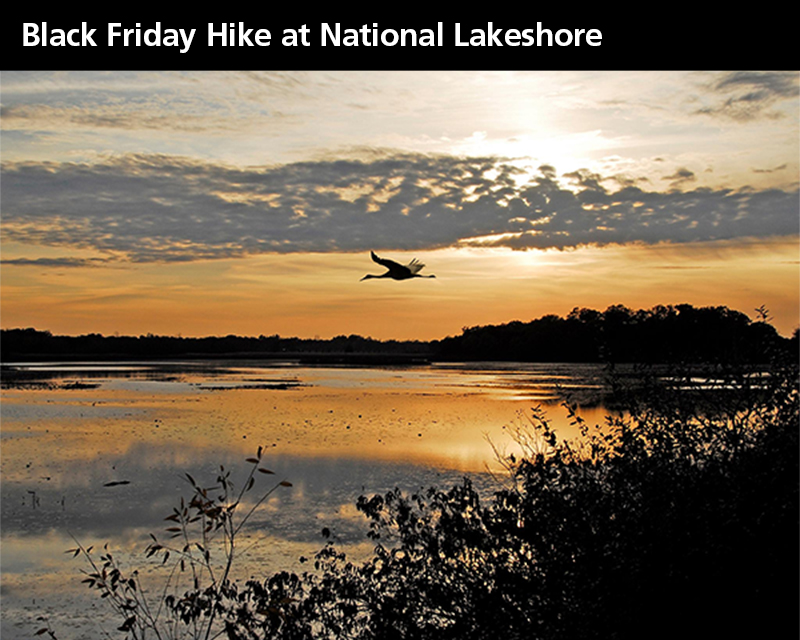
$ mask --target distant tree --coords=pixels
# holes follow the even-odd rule
[[[584,308],[574,308],[565,319],[550,314],[526,323],[516,321],[505,324],[464,328],[460,336],[449,337],[433,343],[435,357],[444,360],[501,360],[587,362],[694,363],[708,362],[731,363],[767,363],[776,352],[789,349],[789,342],[780,336],[771,325],[762,321],[752,323],[745,314],[721,306],[697,308],[687,304],[672,306],[659,305],[651,309],[634,311],[623,305],[612,305],[602,312]]]

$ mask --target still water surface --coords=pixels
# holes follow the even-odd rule
[[[486,471],[496,467],[494,448],[512,451],[511,428],[524,424],[532,406],[541,404],[563,438],[576,435],[560,402],[565,392],[581,403],[580,413],[587,421],[601,423],[606,412],[598,399],[604,372],[596,365],[480,363],[400,367],[308,367],[289,362],[214,362],[178,363],[17,364],[5,371],[0,410],[1,505],[0,590],[3,639],[30,638],[46,615],[61,640],[104,637],[100,626],[113,631],[115,625],[105,619],[103,603],[80,583],[85,563],[63,552],[76,542],[101,547],[105,542],[130,566],[142,567],[149,532],[162,533],[165,518],[189,491],[185,473],[210,486],[220,466],[245,473],[245,458],[264,447],[263,464],[276,474],[258,478],[263,490],[283,479],[293,484],[274,493],[254,519],[240,565],[244,578],[277,569],[304,570],[297,560],[325,546],[319,531],[325,526],[355,554],[370,549],[364,537],[366,523],[353,506],[357,497],[398,487],[410,491],[429,486],[449,487],[468,474],[477,486],[489,493],[500,479]]]

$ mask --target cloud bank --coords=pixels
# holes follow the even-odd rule
[[[242,168],[174,156],[141,154],[121,156],[92,164],[44,162],[5,163],[2,170],[2,232],[9,241],[74,250],[93,249],[113,258],[138,262],[186,261],[266,253],[366,251],[370,249],[427,250],[450,246],[500,246],[518,249],[570,248],[588,244],[686,242],[799,234],[798,191],[691,188],[693,175],[684,169],[675,169],[669,191],[649,191],[634,185],[640,183],[579,171],[559,176],[554,167],[543,165],[534,177],[526,176],[509,162],[493,157],[463,157],[404,154],[386,155],[370,161],[330,160],[265,167]],[[40,264],[34,259],[16,259],[5,264]]]
[[[706,90],[718,99],[713,104],[700,109],[695,113],[712,116],[728,118],[739,121],[748,121],[760,118],[780,118],[782,114],[769,109],[782,100],[796,100],[800,92],[800,78],[796,72],[779,71],[773,72],[749,71],[731,71],[720,74]]]

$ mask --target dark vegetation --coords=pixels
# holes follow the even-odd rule
[[[492,495],[479,495],[468,478],[448,489],[430,488],[411,495],[398,491],[358,498],[357,507],[366,517],[375,547],[367,560],[353,561],[331,540],[313,558],[313,568],[302,574],[281,572],[240,582],[229,579],[236,536],[253,511],[241,517],[242,498],[263,469],[260,449],[238,493],[224,469],[207,489],[190,477],[193,495],[168,517],[170,544],[154,536],[146,552],[171,567],[170,580],[181,571],[194,578],[186,590],[163,589],[149,602],[136,573],[124,573],[108,551],[95,562],[90,550],[75,548],[94,563],[86,581],[117,610],[126,637],[224,637],[235,640],[390,639],[486,639],[798,637],[798,359],[778,358],[757,375],[721,370],[705,385],[684,377],[685,388],[662,384],[645,370],[629,400],[629,413],[599,426],[585,424],[565,405],[583,433],[577,441],[560,441],[538,409],[514,435],[522,453],[498,456],[505,468]],[[207,573],[214,535],[222,537],[223,570]],[[255,501],[255,509],[280,482]]]
[[[618,408],[627,410],[598,426],[583,424],[566,403],[583,436],[575,441],[560,441],[538,409],[516,433],[517,454],[497,454],[505,468],[493,493],[480,494],[467,477],[458,486],[359,497],[357,504],[374,547],[366,559],[350,559],[330,536],[302,574],[284,571],[238,580],[235,568],[244,527],[268,496],[289,482],[279,481],[253,498],[246,497],[270,471],[263,466],[260,449],[241,485],[223,468],[213,481],[198,484],[190,475],[191,495],[170,513],[164,536],[153,535],[141,564],[159,562],[165,570],[164,584],[151,591],[106,548],[100,554],[79,544],[71,552],[90,562],[85,581],[117,614],[119,637],[253,640],[604,639],[742,637],[797,637],[799,592],[798,433],[800,422],[797,330],[790,340],[779,336],[762,310],[759,322],[724,307],[700,308],[682,305],[635,312],[617,305],[602,312],[577,308],[565,318],[550,315],[530,322],[464,329],[461,335],[430,343],[386,343],[353,336],[324,341],[271,338],[61,337],[30,329],[3,331],[3,361],[34,357],[205,356],[280,357],[300,353],[410,353],[443,360],[532,360],[636,362],[635,376],[611,377]],[[47,625],[38,632],[57,638],[57,631]]]
[[[549,315],[524,323],[516,321],[505,324],[464,328],[461,335],[430,342],[414,341],[381,341],[356,335],[338,336],[330,340],[287,338],[276,336],[242,337],[236,336],[193,338],[147,335],[137,336],[103,336],[99,334],[61,336],[30,328],[3,330],[0,339],[3,362],[57,358],[68,360],[130,358],[212,358],[216,357],[297,358],[310,362],[335,362],[369,364],[416,362],[422,359],[445,361],[502,360],[541,362],[656,362],[663,363],[722,362],[765,363],[779,351],[798,352],[798,332],[790,339],[780,336],[768,320],[768,314],[761,309],[759,321],[753,321],[745,314],[722,306],[698,308],[683,304],[635,311],[621,305],[611,306],[603,312],[577,307],[565,317]]]
[[[113,359],[130,358],[153,359],[188,358],[301,358],[305,356],[317,357],[337,354],[404,354],[428,356],[429,343],[416,341],[380,341],[355,335],[339,336],[329,340],[292,338],[282,338],[277,335],[253,337],[234,336],[191,338],[148,334],[139,336],[105,336],[95,333],[78,336],[53,335],[48,331],[26,328],[0,331],[0,345],[3,361],[39,360],[55,358],[71,361],[91,359]]]
[[[591,309],[575,308],[564,318],[550,314],[527,323],[517,322],[464,329],[461,336],[442,339],[436,346],[436,356],[440,359],[568,362],[696,363],[735,362],[748,363],[767,362],[778,350],[798,351],[797,331],[792,339],[783,339],[767,321],[768,315],[761,309],[761,320],[752,322],[746,314],[722,306],[698,308],[683,304],[675,306],[657,306],[649,310],[633,311],[621,305],[614,305],[601,312]]]

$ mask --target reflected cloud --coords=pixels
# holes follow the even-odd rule
[[[80,538],[115,540],[139,539],[148,532],[162,534],[166,525],[164,520],[180,502],[191,498],[191,487],[186,478],[187,472],[203,487],[214,487],[221,467],[231,471],[234,484],[241,488],[251,467],[239,452],[183,447],[179,453],[171,445],[148,443],[131,447],[121,456],[107,456],[88,462],[52,461],[58,470],[49,479],[33,473],[25,480],[4,479],[2,507],[3,536],[40,535],[49,531],[72,534]],[[260,495],[282,479],[289,479],[292,487],[281,487],[252,521],[251,528],[265,535],[300,542],[320,542],[320,529],[325,526],[337,531],[344,540],[361,540],[366,530],[364,520],[351,510],[355,498],[362,493],[382,493],[399,486],[411,492],[435,484],[448,485],[459,481],[462,474],[456,470],[442,471],[419,465],[360,459],[305,457],[267,452],[262,465],[275,472],[274,476],[257,475],[257,483],[242,507],[245,513]]]

